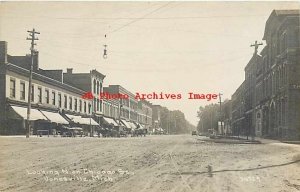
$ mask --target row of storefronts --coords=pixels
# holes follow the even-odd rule
[[[64,74],[63,70],[46,70],[39,68],[38,51],[34,56],[32,80],[32,93],[30,97],[28,96],[29,80],[29,71],[31,63],[31,59],[30,55],[22,56],[12,56],[7,53],[7,42],[0,40],[0,133],[9,135],[16,134],[25,134],[26,130],[25,127],[27,116],[28,99],[31,98],[30,122],[31,130],[31,134],[35,134],[39,130],[55,131],[64,128],[72,129],[75,128],[82,129],[83,133],[93,134],[98,128],[102,128],[114,126],[122,126],[131,129],[142,128],[150,130],[152,126],[152,105],[148,101],[142,100],[139,101],[134,99],[134,95],[120,85],[110,85],[104,88],[103,83],[106,76],[96,70],[92,70],[87,73],[74,73],[70,67]],[[111,93],[125,93],[131,97],[128,99],[102,99],[98,96],[105,91]],[[86,98],[82,97],[87,93],[91,93],[94,98]]]

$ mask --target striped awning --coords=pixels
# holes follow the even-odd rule
[[[104,120],[109,124],[113,124],[114,126],[118,126],[118,124],[114,119],[107,117],[103,117]]]
[[[30,119],[31,121],[40,120],[47,120],[47,119],[39,110],[35,109],[31,109],[30,112]],[[15,106],[11,106],[14,111],[20,116],[24,119],[26,120],[27,118],[27,108],[23,107]]]
[[[62,124],[69,124],[69,122],[65,119],[58,113],[46,111],[41,110],[41,113],[51,122]]]
[[[75,123],[81,124],[84,125],[98,125],[99,127],[99,124],[91,118],[83,118],[80,116],[78,116],[66,114],[66,115],[69,119]]]

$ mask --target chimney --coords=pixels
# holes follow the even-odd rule
[[[4,64],[7,63],[7,42],[5,41],[0,41],[0,64]]]
[[[67,68],[67,74],[72,74],[73,70],[73,68]]]

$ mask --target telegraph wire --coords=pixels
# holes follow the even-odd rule
[[[150,17],[142,18],[143,20],[173,20],[192,19],[205,19],[224,18],[231,18],[250,17],[266,17],[270,15],[222,15],[216,15],[214,16],[193,16],[173,17]],[[140,18],[142,17],[104,17],[86,18],[80,17],[76,18],[72,17],[66,18],[68,17],[52,17],[40,16],[39,18],[51,19],[64,20],[129,20],[142,19]],[[22,18],[35,18],[35,16],[22,16]],[[11,16],[4,16],[2,17],[15,18],[19,18],[21,17]],[[96,21],[92,21],[90,22],[94,22]]]
[[[60,56],[48,53],[43,51],[44,52],[40,52],[42,56],[42,54],[48,55],[52,57],[61,59],[69,63],[75,64],[79,66],[89,66],[93,68],[97,67],[98,68],[108,70],[120,71],[124,72],[166,72],[172,70],[170,71],[182,70],[177,68],[179,67],[174,67],[173,69],[169,68],[159,71],[155,68],[151,71],[151,70],[147,68],[145,69],[128,69],[127,67],[122,69],[118,67],[114,68],[109,67],[105,66],[106,67],[103,66],[99,67],[99,65],[94,65],[90,64],[87,62],[85,63],[72,60],[63,56]],[[227,62],[238,61],[236,60],[251,58],[252,53],[250,54],[244,55],[244,54],[239,57],[236,57],[236,54],[234,58],[223,59],[218,61],[214,61],[213,63],[205,63],[209,66],[213,67],[217,63],[223,62]],[[130,58],[132,57],[128,57],[117,54],[118,55],[124,58]],[[186,70],[189,68],[186,66],[184,66],[184,69]],[[96,58],[95,54],[92,58]],[[194,70],[195,70],[195,68],[191,69]]]
[[[172,3],[173,2],[169,2],[152,11],[146,14],[141,17],[137,18],[132,21],[131,21],[128,23],[114,30],[107,33],[105,34],[111,34],[116,32],[136,22],[142,19],[143,19],[148,16],[160,10],[161,9],[162,9]]]

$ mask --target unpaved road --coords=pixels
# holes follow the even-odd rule
[[[57,192],[82,191],[105,191],[136,192],[151,191],[155,192],[164,191],[198,191],[202,192],[209,191],[235,191],[239,192],[248,191],[266,191],[270,192],[283,191],[289,192],[300,191],[300,145],[292,145],[279,143],[257,144],[250,145],[205,143],[198,140],[199,137],[187,135],[179,135],[177,136],[148,136],[144,138],[50,138],[45,137],[41,138],[32,137],[28,139],[21,137],[0,137],[1,152],[0,157],[0,191],[53,191]],[[212,166],[210,172],[208,166]]]

